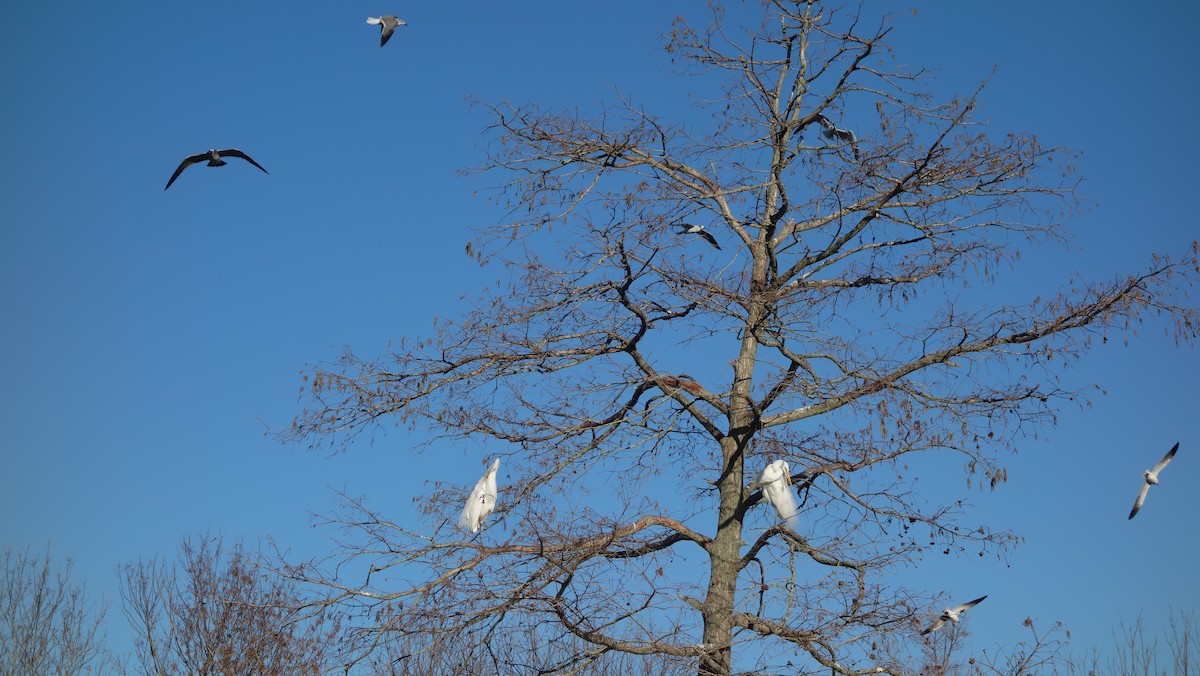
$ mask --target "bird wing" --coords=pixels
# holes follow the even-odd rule
[[[270,173],[249,156],[240,150],[239,149],[228,149],[218,150],[217,153],[223,157],[230,156],[242,158],[265,173]]]
[[[1151,471],[1156,474],[1162,470],[1173,458],[1179,446],[1178,441],[1159,462],[1155,465]]]
[[[941,628],[945,623],[947,621],[939,617],[932,625],[921,632],[922,636],[928,634]]]
[[[400,25],[400,21],[395,16],[388,16],[386,17],[382,17],[381,34],[381,48],[390,39],[398,25]]]
[[[955,613],[960,613],[965,611],[973,607],[987,598],[986,594],[985,596],[981,597],[969,602],[961,604],[953,609]]]
[[[714,247],[720,251],[720,247],[715,237],[711,233],[706,230],[700,230],[699,233],[701,235]]]
[[[485,493],[486,487],[486,477],[478,482],[472,490],[465,503],[459,522],[460,527],[473,533],[477,533],[485,515],[483,510],[487,506]]]
[[[1127,519],[1133,519],[1141,508],[1151,486],[1150,482],[1144,482],[1140,490],[1133,507]]]
[[[186,157],[177,168],[172,175],[163,190],[167,190],[170,186],[179,176],[185,169],[194,164],[206,160],[208,157],[208,153],[202,153]]]

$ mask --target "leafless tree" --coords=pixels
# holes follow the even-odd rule
[[[499,506],[480,535],[470,536],[452,528],[474,475],[421,497],[424,523],[397,522],[362,498],[348,498],[327,524],[341,530],[338,552],[295,567],[294,576],[327,589],[326,602],[355,614],[355,650],[362,659],[394,637],[453,637],[482,647],[501,634],[549,625],[586,651],[688,659],[698,673],[874,673],[880,637],[901,634],[914,641],[930,600],[881,574],[931,551],[986,553],[1012,545],[1012,533],[963,521],[965,504],[954,496],[921,494],[914,483],[916,461],[965,467],[965,482],[995,487],[1006,479],[1002,455],[1087,388],[1061,380],[1059,366],[1099,341],[1151,319],[1192,341],[1198,314],[1183,299],[1197,272],[1196,250],[1154,257],[1138,270],[1095,281],[1069,277],[1037,298],[1009,298],[989,283],[1010,268],[1023,246],[1067,237],[1059,217],[1076,206],[1067,154],[1024,132],[994,133],[972,118],[979,92],[936,101],[926,71],[896,65],[887,48],[888,24],[810,0],[766,0],[759,18],[741,24],[716,5],[703,28],[679,19],[665,49],[693,79],[703,115],[667,120],[624,97],[594,113],[500,102],[481,104],[493,120],[485,170],[502,176],[498,197],[510,217],[472,240],[467,252],[481,264],[501,264],[505,282],[431,337],[367,359],[351,352],[306,374],[306,405],[284,438],[339,449],[389,423],[430,428],[441,444],[469,438],[504,456]],[[753,480],[772,458],[789,462],[801,512],[794,528],[781,523]],[[720,248],[712,247],[681,224],[703,224]]]
[[[94,605],[88,598],[83,587],[72,582],[73,561],[68,558],[61,570],[55,570],[49,549],[42,559],[30,554],[28,549],[18,551],[6,546],[0,556],[0,674],[7,676],[34,674],[83,674],[103,661],[105,653],[102,627],[106,609],[104,605]]]
[[[240,544],[227,551],[219,538],[205,538],[197,543],[184,539],[178,566],[157,558],[123,566],[119,574],[123,609],[135,633],[133,655],[117,665],[118,671],[153,674],[322,674],[334,663],[339,627],[330,614],[298,611],[302,603],[292,581],[258,566]]]

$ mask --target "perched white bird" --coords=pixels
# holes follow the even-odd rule
[[[498,493],[496,476],[500,462],[498,457],[472,490],[465,504],[459,523],[459,527],[472,533],[476,533],[485,519],[494,509]]]
[[[960,614],[973,607],[988,597],[986,595],[972,601],[957,606],[953,608],[946,608],[937,621],[920,633],[923,635],[928,634],[941,628],[947,621],[958,623]]]
[[[1130,513],[1128,518],[1131,519],[1136,515],[1142,506],[1149,490],[1151,486],[1159,484],[1158,475],[1172,459],[1179,446],[1178,441],[1168,452],[1152,469],[1146,470],[1143,474],[1145,481],[1140,490],[1134,505]]]
[[[837,128],[829,119],[822,115],[818,114],[815,119],[823,128],[823,134],[827,139],[834,140],[838,140],[850,144],[855,161],[860,160],[860,154],[858,146],[858,140],[855,134],[852,130]]]
[[[795,497],[791,488],[791,478],[789,464],[784,460],[776,460],[765,467],[756,484],[761,486],[763,495],[768,502],[773,505],[782,521],[792,528],[796,528],[798,509]]]
[[[697,224],[691,224],[681,223],[676,225],[679,229],[678,234],[697,234],[703,237],[714,247],[719,250],[721,248],[713,235],[705,229],[703,225]]]
[[[374,17],[367,17],[366,23],[373,25],[380,25],[381,29],[381,48],[388,41],[398,26],[407,26],[406,22],[393,15],[387,15],[376,18]]]
[[[168,189],[184,170],[194,164],[207,160],[207,166],[223,166],[227,164],[221,157],[240,157],[264,172],[268,173],[264,168],[243,152],[237,149],[230,148],[221,150],[211,149],[206,152],[193,155],[186,157],[177,168],[163,189]]]

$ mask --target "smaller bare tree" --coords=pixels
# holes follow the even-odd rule
[[[239,543],[227,551],[220,538],[204,537],[197,543],[184,539],[177,569],[159,558],[122,566],[119,574],[123,609],[135,633],[133,658],[118,666],[118,671],[163,674],[312,674],[326,672],[333,662],[339,631],[338,621],[326,612],[300,613],[301,600],[293,582],[257,565]]]
[[[0,675],[49,674],[77,674],[89,670],[89,666],[102,660],[105,653],[102,625],[106,609],[104,605],[94,606],[89,602],[82,585],[71,583],[73,562],[69,557],[61,570],[55,571],[49,549],[43,558],[30,554],[28,548],[19,551],[6,547],[0,555]]]

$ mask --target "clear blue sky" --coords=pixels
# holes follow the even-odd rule
[[[443,445],[416,457],[405,451],[424,438],[396,429],[335,458],[279,443],[267,432],[291,421],[304,365],[336,356],[344,344],[371,356],[393,339],[430,335],[433,317],[456,315],[465,295],[495,280],[462,254],[472,228],[498,223],[505,213],[477,194],[500,177],[462,177],[457,170],[481,163],[485,116],[466,97],[585,108],[614,97],[614,85],[650,109],[685,115],[690,79],[674,77],[659,40],[676,13],[704,22],[702,3],[687,1],[465,3],[217,2],[20,2],[6,10],[0,38],[0,258],[0,545],[51,547],[56,557],[73,556],[90,593],[114,601],[108,624],[114,650],[129,646],[117,602],[115,566],[175,549],[182,536],[212,531],[253,544],[267,534],[301,553],[328,551],[326,533],[308,527],[308,514],[333,507],[332,488],[365,495],[403,515],[427,481],[474,482],[481,449]],[[1023,618],[1067,624],[1077,651],[1108,644],[1113,626],[1142,612],[1154,629],[1173,608],[1199,609],[1200,433],[1196,392],[1200,352],[1177,347],[1152,324],[1134,341],[1101,346],[1067,371],[1068,384],[1098,383],[1107,390],[1091,408],[1062,410],[1058,426],[1025,443],[1010,463],[1010,482],[995,493],[967,492],[957,471],[922,479],[973,501],[972,520],[1012,529],[1028,539],[1009,559],[936,557],[902,574],[900,582],[958,601],[990,595],[971,615],[975,646],[988,647],[1024,638]],[[1049,144],[1075,148],[1091,211],[1070,221],[1073,245],[1029,250],[1018,273],[995,284],[998,299],[1018,301],[1054,289],[1074,269],[1093,275],[1141,267],[1152,251],[1182,252],[1200,233],[1192,198],[1200,182],[1195,35],[1200,7],[1178,2],[893,3],[867,0],[865,14],[897,11],[892,43],[899,61],[938,69],[942,94],[967,93],[996,66],[980,112],[996,132],[1030,129]],[[162,187],[182,157],[212,147],[240,147],[265,166],[269,176],[236,159],[220,170],[192,167],[165,193]],[[1136,521],[1125,520],[1143,471],[1178,440],[1182,449]],[[383,49],[366,16],[396,12],[410,22]],[[734,1],[730,13],[754,15],[756,3]]]

